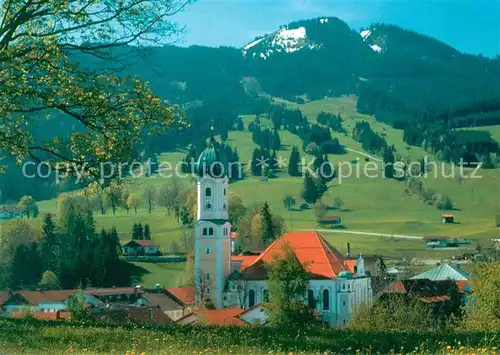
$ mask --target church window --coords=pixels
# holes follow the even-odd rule
[[[210,294],[210,289],[208,286],[206,289],[206,293],[209,294]]]
[[[226,188],[224,188],[224,196],[225,196],[227,192],[226,193]]]
[[[224,236],[227,236],[228,234],[228,229],[226,228],[224,228]]]
[[[316,300],[315,301],[314,291],[311,289],[309,289],[307,294],[307,298],[308,306],[310,309],[314,309],[316,305],[315,306]]]
[[[268,290],[263,290],[263,302],[269,302],[269,294]]]
[[[249,300],[248,305],[249,303],[249,308],[254,306],[255,304],[255,291],[252,289],[250,289],[248,295]]]
[[[208,273],[206,273],[206,280],[210,280],[210,274]]]
[[[344,291],[346,287],[344,283],[342,286],[342,287]]]
[[[211,188],[209,187],[208,186],[205,190],[205,197],[211,197]]]
[[[210,235],[213,235],[214,234],[214,230],[211,226],[208,231],[209,236]]]
[[[203,232],[202,233],[203,235],[207,235],[207,230],[208,232],[207,228],[203,228]]]
[[[323,299],[323,310],[329,310],[330,306],[329,305],[330,301],[329,294],[329,290],[324,288],[322,297]]]
[[[206,254],[209,255],[210,253],[210,248],[206,248]]]

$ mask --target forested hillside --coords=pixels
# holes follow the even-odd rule
[[[497,163],[498,143],[488,136],[488,132],[455,134],[451,129],[462,127],[475,127],[500,124],[500,59],[492,59],[464,54],[435,39],[390,25],[374,24],[360,33],[339,19],[330,17],[295,22],[283,27],[276,32],[259,37],[242,49],[225,47],[215,48],[196,46],[185,48],[174,46],[139,48],[122,48],[112,57],[121,57],[120,63],[81,54],[75,59],[85,71],[100,67],[113,68],[122,76],[136,75],[149,82],[155,94],[177,105],[191,124],[180,131],[173,131],[160,136],[144,135],[144,144],[135,147],[131,155],[143,159],[190,144],[200,148],[211,135],[227,136],[227,132],[242,126],[238,115],[272,113],[272,96],[298,102],[353,94],[358,96],[358,112],[374,115],[376,119],[403,130],[406,144],[421,146],[446,161],[456,161],[466,154],[470,161],[479,159],[494,167]],[[29,194],[37,199],[47,199],[75,187],[72,182],[66,181],[64,185],[55,185],[51,176],[46,179],[21,179],[22,171],[9,156],[5,161],[8,173],[0,177],[1,203]],[[54,114],[40,126],[29,126],[38,141],[42,142],[49,137],[61,136],[61,145],[65,144],[65,134],[81,128]]]

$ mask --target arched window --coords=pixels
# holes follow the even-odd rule
[[[209,236],[210,235],[213,235],[214,233],[214,231],[212,227],[210,227],[208,231]]]
[[[227,193],[226,188],[224,188],[224,197],[226,194]]]
[[[330,306],[328,305],[330,304],[329,291],[328,289],[324,289],[322,293],[323,309],[324,310],[329,310]]]
[[[206,254],[209,255],[210,253],[210,249],[208,248],[206,248]]]
[[[307,298],[308,306],[310,309],[314,309],[316,305],[316,299],[315,301],[314,291],[311,289],[309,289],[307,294]]]
[[[249,302],[248,300],[248,302],[249,308],[254,306],[255,304],[255,291],[252,289],[250,289],[248,295]]]
[[[269,291],[267,290],[263,290],[263,302],[269,302]]]
[[[208,186],[205,190],[205,197],[211,197],[211,188],[209,187]]]

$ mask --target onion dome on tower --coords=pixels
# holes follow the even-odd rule
[[[221,149],[219,145],[216,141],[212,138],[209,145],[200,155],[198,161],[196,165],[196,172],[199,177],[208,176],[215,178],[225,178],[227,175],[228,164],[228,160],[226,154]]]

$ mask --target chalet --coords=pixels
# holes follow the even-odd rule
[[[455,216],[452,214],[444,214],[440,217],[442,218],[442,223],[448,224],[452,224],[455,223]]]
[[[19,208],[4,206],[0,208],[0,220],[10,220],[14,218],[22,218],[24,215],[24,210]]]
[[[123,254],[127,256],[157,256],[160,251],[159,245],[149,240],[133,240],[125,244],[122,248]]]
[[[342,220],[341,217],[337,216],[327,216],[325,217],[319,221],[320,224],[325,225],[338,225],[342,224]]]

